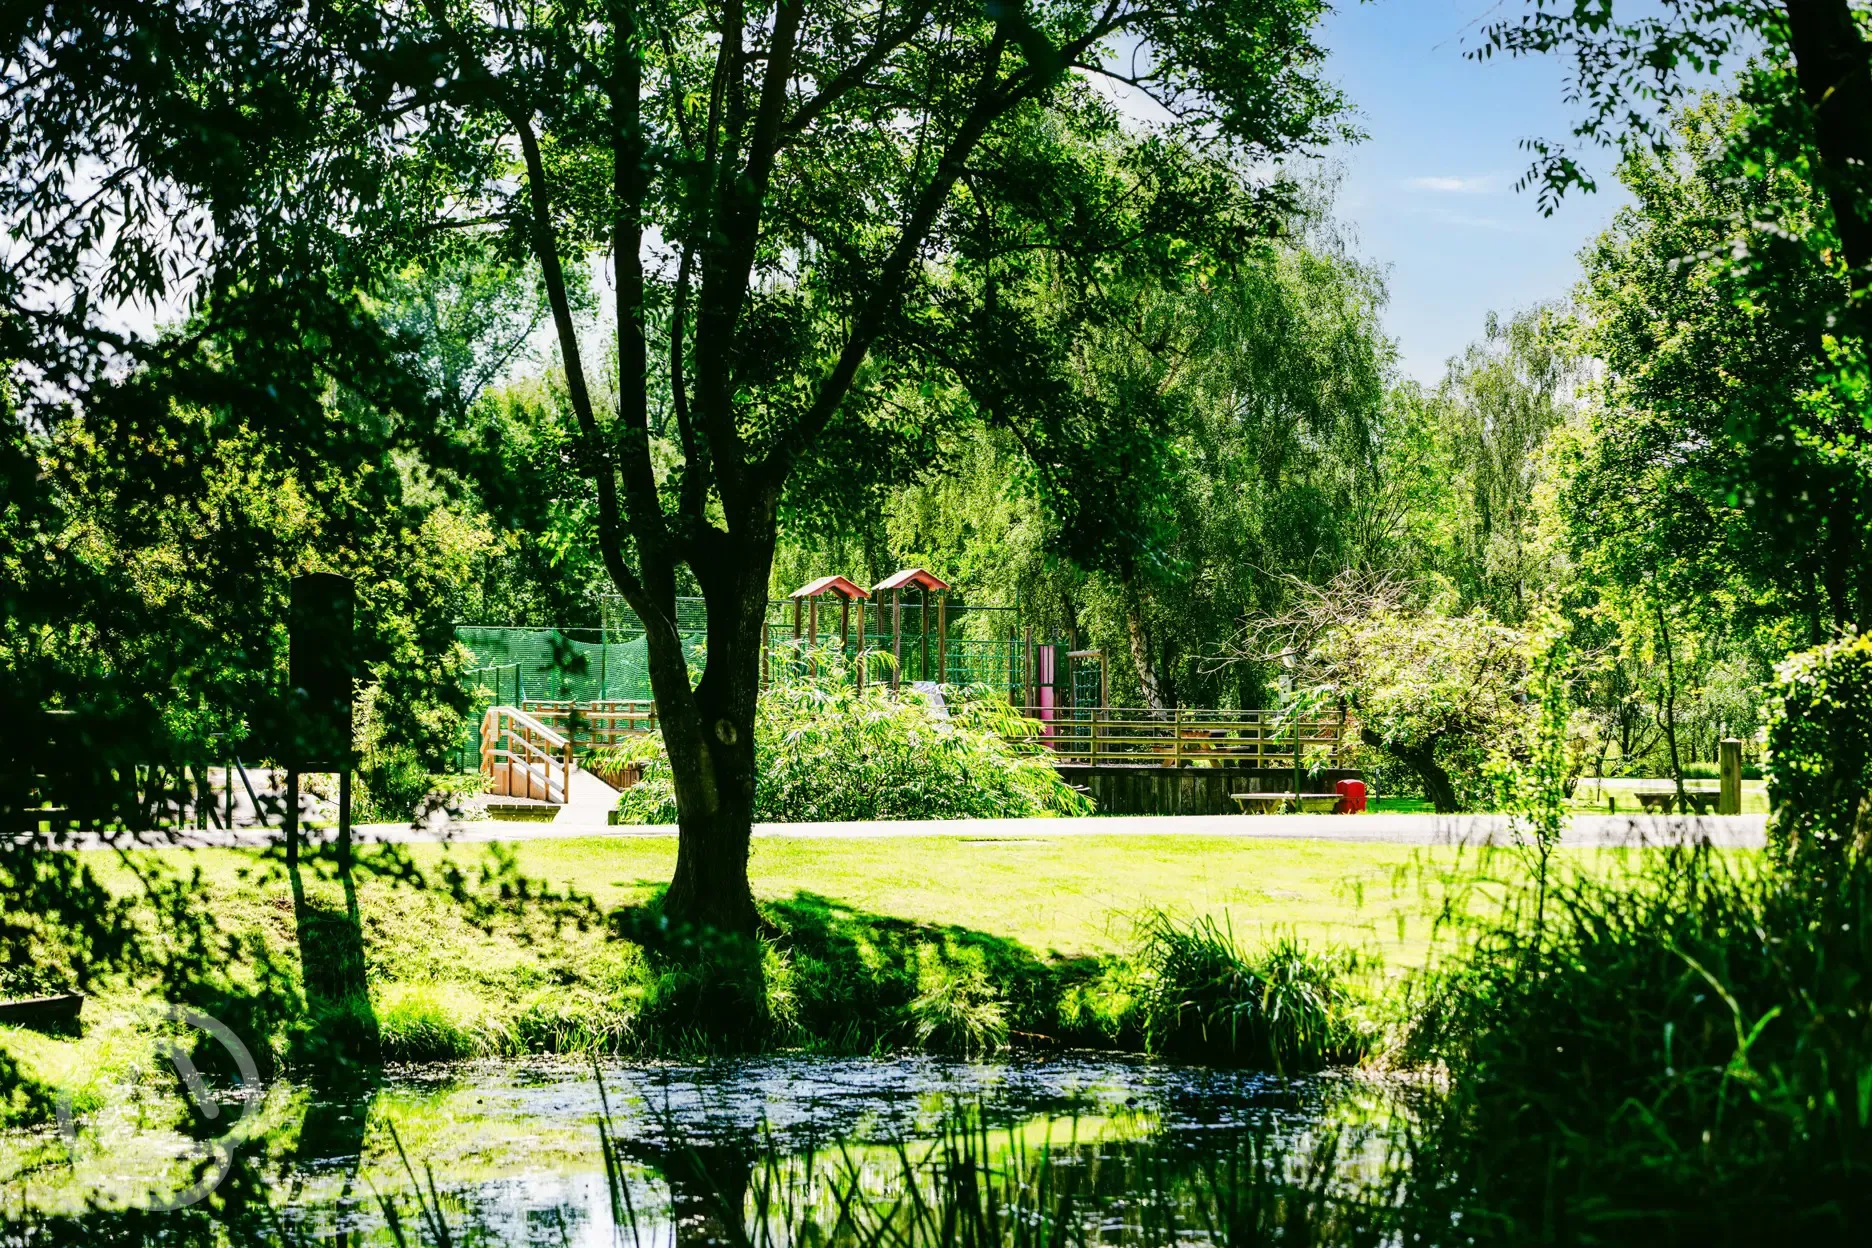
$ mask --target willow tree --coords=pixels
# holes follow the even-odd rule
[[[28,36],[52,48],[91,43],[91,68],[60,51],[61,71],[102,97],[206,99],[191,142],[227,145],[213,177],[183,188],[213,215],[248,165],[281,171],[280,149],[302,152],[303,184],[330,192],[285,197],[299,220],[323,213],[320,260],[379,272],[444,237],[483,233],[536,265],[547,296],[595,515],[591,536],[617,589],[641,619],[680,811],[680,852],[665,907],[672,916],[747,931],[757,922],[746,870],[754,781],[753,731],[767,593],[783,492],[834,430],[846,441],[868,437],[880,393],[908,373],[946,368],[940,355],[915,355],[922,328],[967,323],[996,299],[996,283],[975,279],[998,258],[957,244],[1000,210],[1049,200],[1088,216],[1060,218],[1038,245],[1064,262],[1109,263],[1129,254],[1187,264],[1170,237],[1184,226],[1140,214],[1123,193],[1070,194],[1074,187],[1114,185],[1106,167],[1027,141],[1056,127],[1122,135],[1123,118],[1087,86],[1102,78],[1161,117],[1129,181],[1177,181],[1184,164],[1148,158],[1169,147],[1258,166],[1335,134],[1341,99],[1318,79],[1320,0],[874,0],[721,0],[370,0],[174,0],[161,4],[49,4]],[[676,624],[676,596],[691,578],[708,605],[707,664],[693,683]],[[575,315],[576,278],[599,255],[613,336],[601,356]],[[182,30],[215,53],[192,61],[193,80],[163,83],[148,54]],[[1075,251],[1080,235],[1100,237],[1101,260]],[[113,82],[107,53],[131,68]],[[266,109],[291,124],[255,125]]]

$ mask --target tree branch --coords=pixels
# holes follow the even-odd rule
[[[932,6],[929,0],[920,0],[918,6],[895,31],[883,37],[862,57],[837,75],[785,123],[782,132],[782,146],[806,130],[825,110],[863,82],[872,71],[923,27]]]

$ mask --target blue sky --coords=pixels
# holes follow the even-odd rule
[[[1568,293],[1578,276],[1577,254],[1626,199],[1609,175],[1610,154],[1594,155],[1601,190],[1591,195],[1569,195],[1552,218],[1541,217],[1533,192],[1512,189],[1529,160],[1519,141],[1530,136],[1565,137],[1572,115],[1563,100],[1563,64],[1555,58],[1466,60],[1463,51],[1478,44],[1484,23],[1521,11],[1516,0],[1374,0],[1343,0],[1320,34],[1330,54],[1326,71],[1356,106],[1367,141],[1331,153],[1343,177],[1335,210],[1359,254],[1385,270],[1390,298],[1385,327],[1398,342],[1401,369],[1428,384],[1442,377],[1445,361],[1481,333],[1488,310],[1507,311]]]

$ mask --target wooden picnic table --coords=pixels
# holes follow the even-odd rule
[[[1677,803],[1677,796],[1674,790],[1641,790],[1634,793],[1641,807],[1646,813],[1674,813]],[[1688,789],[1685,794],[1686,804],[1699,815],[1708,814],[1717,801],[1720,794]]]
[[[1316,813],[1333,813],[1337,808],[1341,799],[1337,793],[1252,792],[1231,794],[1232,800],[1236,801],[1244,814],[1255,813],[1270,813],[1288,804],[1297,804],[1301,812]]]

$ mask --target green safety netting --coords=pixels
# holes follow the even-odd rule
[[[475,766],[480,716],[492,705],[517,705],[528,700],[651,700],[643,625],[621,598],[609,595],[601,601],[601,628],[555,628],[461,625],[456,638],[473,654],[474,669],[467,674],[475,704],[461,744],[463,765]],[[1027,641],[1015,631],[1015,611],[951,602],[940,621],[948,638],[946,646],[937,645],[938,612],[930,610],[926,645],[922,604],[905,597],[899,635],[895,606],[872,602],[865,611],[863,645],[888,654],[901,635],[900,681],[939,680],[958,685],[977,684],[1015,694],[1026,685]],[[694,668],[700,670],[706,651],[706,605],[701,599],[685,598],[677,602],[677,624]],[[775,600],[767,609],[770,663],[796,662],[791,601]],[[839,619],[838,607],[821,603],[819,637],[821,646],[837,644]],[[857,651],[859,642],[855,625],[848,650]],[[945,671],[937,672],[939,652],[946,657]]]
[[[641,631],[475,626],[457,626],[456,637],[474,656],[475,668],[466,676],[474,701],[462,744],[464,765],[471,755],[478,757],[479,720],[490,705],[517,705],[530,700],[648,700],[653,697],[648,672],[646,643]],[[705,632],[684,630],[683,639],[695,665],[699,667],[706,640]]]

